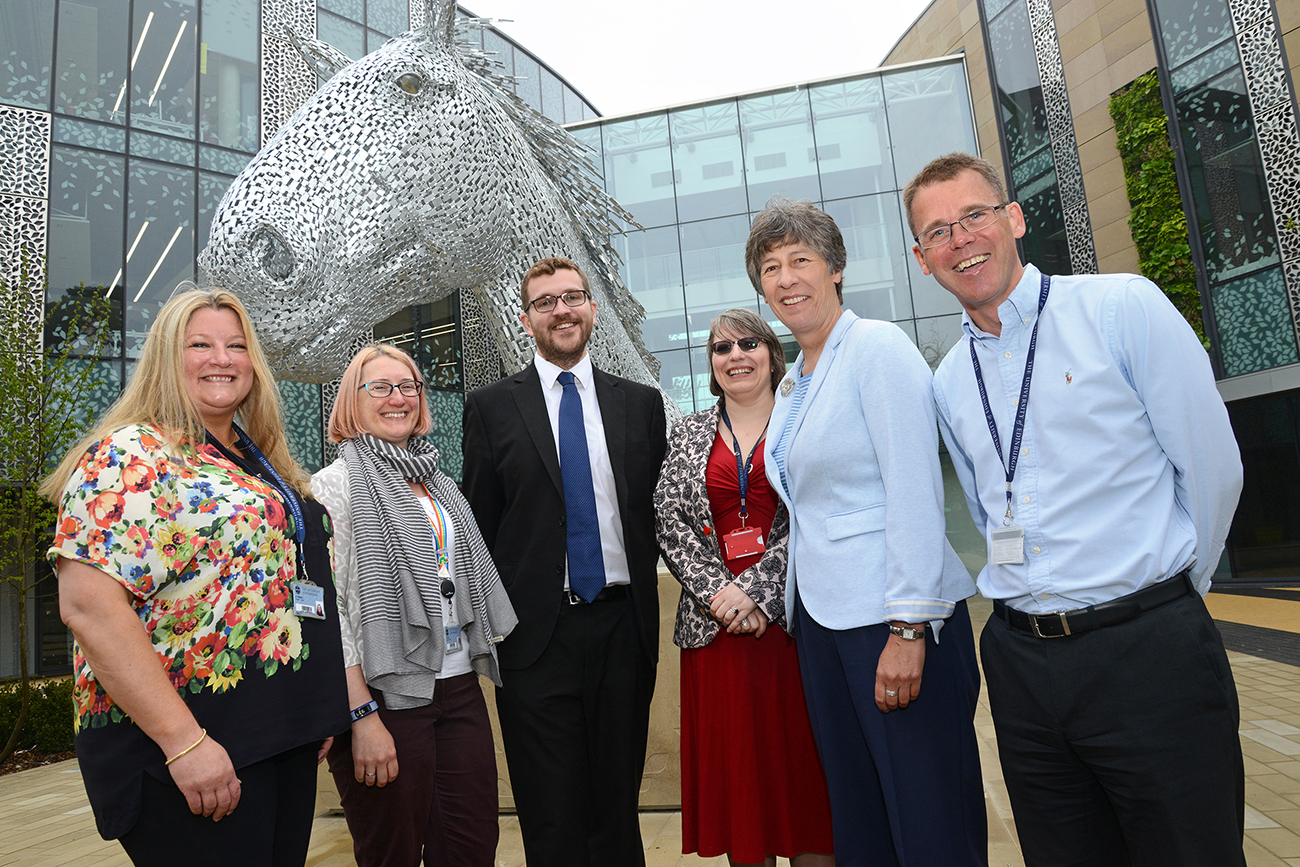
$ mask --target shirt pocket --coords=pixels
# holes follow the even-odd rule
[[[884,530],[886,505],[882,503],[851,511],[828,516],[826,520],[826,531],[828,540],[835,541],[862,534]]]

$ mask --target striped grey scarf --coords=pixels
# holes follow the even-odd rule
[[[424,440],[411,440],[408,451],[364,433],[342,443],[340,449],[346,465],[356,553],[363,647],[363,672],[368,683],[382,690],[387,707],[398,710],[430,704],[438,671],[443,667],[444,640],[436,556],[428,516],[404,480],[421,480],[449,514],[454,530],[453,580],[457,589],[452,599],[474,669],[500,684],[494,645],[510,632],[517,620],[468,504],[454,482],[438,470],[438,449]]]

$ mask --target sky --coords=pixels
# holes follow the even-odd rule
[[[877,68],[896,42],[931,0],[805,0],[801,3],[750,0],[463,0],[463,5],[479,16],[496,19],[496,26],[555,70],[607,117]]]

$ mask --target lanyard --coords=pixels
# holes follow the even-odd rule
[[[998,431],[982,376],[981,366],[977,357],[974,338],[969,341],[971,359],[986,418],[995,448],[1006,473],[1006,487],[1007,509],[1003,522],[1004,526],[1010,526],[1012,519],[1012,484],[1016,469],[1025,423],[1036,345],[1037,332],[1050,287],[1050,278],[1044,274],[1041,278],[1041,290],[1038,308],[1038,316],[1032,331],[1013,429],[1009,456],[1004,462]]]
[[[270,476],[273,483],[281,494],[294,519],[296,537],[300,550],[305,540],[305,522],[300,503],[296,495],[256,445],[238,425],[232,422],[232,428],[237,435],[244,450],[254,458]]]
[[[428,489],[427,485],[421,482],[421,486],[424,490],[432,506],[432,516],[426,510],[426,515],[431,526],[436,552],[441,595],[449,599],[454,595],[454,583],[450,581],[449,562],[449,556],[447,548],[447,525],[449,517],[444,508]]]
[[[724,405],[721,409],[721,416],[733,439],[733,448],[737,464],[740,499],[741,504],[739,514],[743,526],[748,514],[746,504],[749,474],[752,468],[753,458],[759,444],[762,440],[767,428],[766,423],[758,439],[754,445],[747,459],[743,459],[738,440],[731,425]]]

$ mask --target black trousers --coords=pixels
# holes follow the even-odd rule
[[[193,867],[291,867],[306,862],[316,799],[316,756],[319,744],[310,743],[237,770],[242,792],[237,808],[218,822],[192,812],[177,786],[144,774],[141,817],[133,828],[119,840],[136,867],[172,867],[178,863]]]
[[[649,709],[656,671],[642,650],[632,600],[624,598],[562,607],[553,637],[538,661],[527,668],[501,671],[503,683],[496,694],[503,739],[528,867],[634,867],[645,863],[638,816],[638,800],[647,746]]]
[[[1238,698],[1221,638],[1200,597],[1193,594],[1121,624],[1063,638],[1041,639],[1012,629],[994,614],[981,635],[981,654],[1003,770],[1027,867],[1232,867],[1243,864],[1244,772],[1238,729]]]

